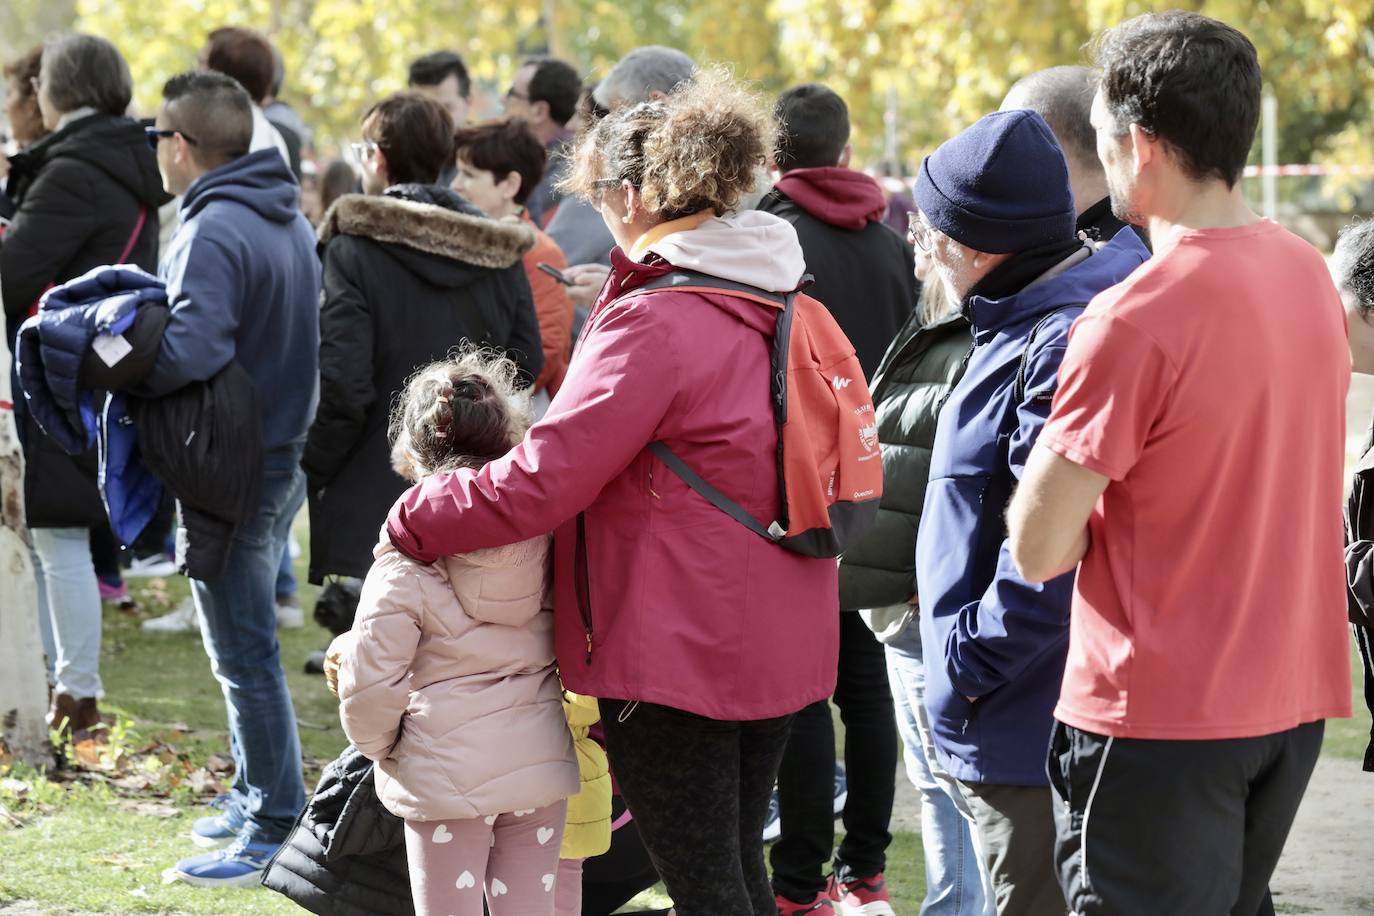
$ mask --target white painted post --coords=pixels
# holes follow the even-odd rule
[[[1277,117],[1277,98],[1271,94],[1266,94],[1262,101],[1262,158],[1265,171],[1262,179],[1263,197],[1263,215],[1270,219],[1277,219],[1277,176],[1275,172],[1278,162]]]
[[[12,409],[0,409],[0,752],[0,760],[7,756],[34,766],[51,763],[51,751],[46,720],[46,675],[38,622],[37,593],[25,521],[23,480],[24,466]],[[7,348],[0,350],[0,401],[12,401],[10,359]]]

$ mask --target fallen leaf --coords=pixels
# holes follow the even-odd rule
[[[101,765],[100,752],[102,746],[92,739],[88,739],[77,743],[74,747],[74,755],[80,764],[87,767],[97,767]]]
[[[126,869],[132,865],[125,856],[118,854],[114,854],[106,856],[98,857],[89,860],[94,864],[106,865]]]
[[[157,785],[160,780],[150,774],[141,772],[137,772],[110,780],[110,784],[118,788],[136,792],[145,791]]]
[[[214,773],[225,773],[233,771],[234,765],[232,759],[218,754],[211,754],[206,762],[206,768]]]
[[[21,797],[26,794],[31,788],[30,784],[25,781],[13,778],[0,779],[0,792],[4,792],[12,794],[17,797]]]
[[[219,781],[208,769],[200,768],[191,772],[183,782],[192,792],[198,795],[211,794],[219,794],[221,786]]]
[[[139,887],[130,891],[131,896],[142,898],[147,898],[149,895],[143,888]]]
[[[118,803],[120,808],[135,814],[163,818],[177,817],[180,813],[178,809],[171,805],[145,801],[124,800]]]

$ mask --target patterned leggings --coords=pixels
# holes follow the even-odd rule
[[[566,800],[544,808],[508,813],[493,817],[436,821],[406,821],[405,838],[416,916],[482,916],[484,898],[492,916],[553,916],[555,904],[554,888],[559,868],[559,853],[566,816]]]

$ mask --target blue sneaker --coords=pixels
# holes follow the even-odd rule
[[[192,840],[197,847],[208,849],[214,849],[229,845],[234,841],[244,826],[244,818],[235,806],[229,804],[217,805],[212,802],[212,807],[220,808],[224,813],[200,818],[194,823],[191,833]]]
[[[190,885],[200,887],[251,887],[259,884],[269,861],[279,848],[277,843],[256,842],[249,840],[249,834],[244,833],[224,849],[184,859],[178,862],[173,870],[173,877]]]

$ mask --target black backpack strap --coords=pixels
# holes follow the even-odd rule
[[[728,280],[692,270],[679,269],[649,281],[626,294],[627,298],[639,293],[684,287],[706,288],[728,294],[734,293],[757,299],[762,298],[784,306],[792,294],[769,291],[752,285]],[[803,279],[803,284],[799,289],[809,285],[810,276],[806,275]]]
[[[642,292],[679,288],[710,289],[727,295],[734,294],[754,300],[762,299],[782,306],[777,318],[772,348],[770,385],[778,440],[776,456],[780,502],[783,518],[766,527],[741,506],[720,492],[694,471],[663,442],[652,442],[648,448],[672,471],[710,503],[758,535],[772,542],[782,540],[789,526],[783,446],[783,427],[787,421],[788,394],[786,368],[789,363],[789,350],[796,295],[813,284],[814,278],[808,274],[803,276],[797,290],[780,293],[690,270],[680,269],[648,282],[627,294],[632,296]]]
[[[1024,399],[1026,392],[1026,376],[1032,348],[1039,333],[1057,315],[1068,310],[1085,308],[1084,304],[1073,304],[1060,307],[1046,314],[1032,329],[1019,362],[1015,385],[1013,391],[1013,411]]]
[[[694,471],[663,442],[657,441],[649,445],[650,451],[694,490],[714,506],[753,532],[770,541],[778,541],[785,533],[775,522],[773,528],[779,528],[776,534],[767,528],[740,505],[727,497]]]

